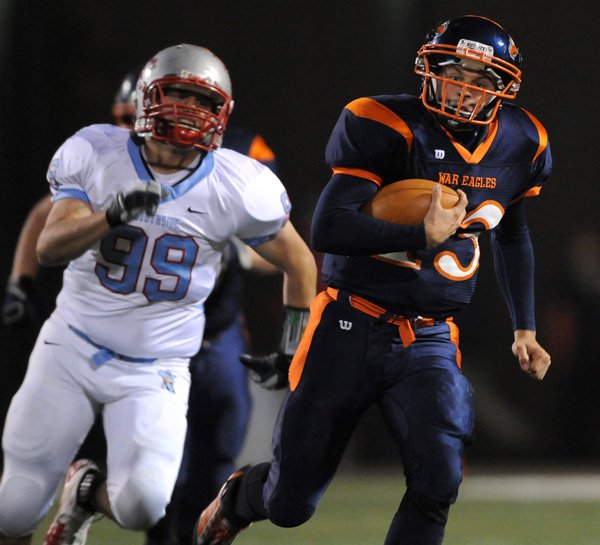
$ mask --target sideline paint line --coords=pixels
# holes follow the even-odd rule
[[[459,491],[459,500],[502,500],[507,499],[517,501],[600,501],[600,474],[582,474],[543,475],[524,474],[520,475],[466,475]]]

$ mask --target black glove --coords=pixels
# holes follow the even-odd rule
[[[118,193],[106,212],[106,218],[108,223],[112,227],[127,223],[144,212],[152,216],[156,213],[161,197],[161,188],[158,182],[152,180],[147,183],[143,184],[127,193]]]
[[[8,282],[2,306],[2,323],[6,326],[29,325],[34,326],[38,324],[40,319],[39,304],[35,282],[33,278],[26,276],[20,276],[17,280]]]
[[[247,354],[242,354],[239,358],[242,364],[250,370],[250,378],[262,387],[268,390],[278,390],[286,387],[288,383],[288,372],[292,357],[283,354],[279,352],[276,352],[265,356],[254,356]]]
[[[271,390],[283,389],[288,383],[288,371],[295,352],[308,322],[309,316],[309,309],[284,306],[284,319],[282,336],[279,347],[279,351],[265,356],[255,356],[244,354],[240,356],[240,362],[251,370],[251,379],[266,389]]]

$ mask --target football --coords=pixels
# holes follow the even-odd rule
[[[364,205],[362,212],[378,219],[398,224],[414,225],[421,224],[430,206],[432,189],[437,183],[424,179],[406,179],[389,184],[380,190]],[[449,208],[455,205],[459,198],[458,193],[446,185],[441,185],[442,193],[441,205],[445,208]]]

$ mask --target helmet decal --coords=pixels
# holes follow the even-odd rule
[[[443,34],[446,30],[448,26],[448,21],[442,23],[435,29],[434,33],[435,37],[437,37]]]
[[[516,59],[519,53],[519,51],[517,47],[512,38],[510,36],[508,50],[509,54],[512,59]]]

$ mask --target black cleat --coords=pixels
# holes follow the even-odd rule
[[[236,525],[225,517],[224,510],[224,498],[231,489],[232,485],[242,478],[250,466],[248,465],[234,472],[228,479],[222,487],[217,496],[201,514],[196,525],[194,541],[194,545],[230,545],[240,531],[250,526],[251,522],[245,525]]]

